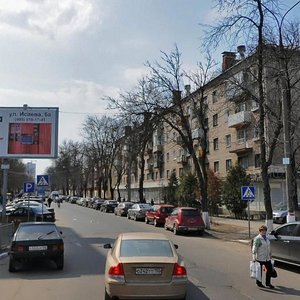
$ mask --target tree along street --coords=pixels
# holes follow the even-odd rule
[[[8,257],[0,261],[0,283],[1,299],[10,300],[22,299],[27,300],[37,297],[47,300],[54,299],[91,300],[104,299],[104,272],[106,253],[103,244],[113,242],[115,237],[121,232],[144,231],[148,232],[154,231],[163,232],[173,240],[179,247],[178,252],[184,256],[187,267],[189,282],[187,300],[226,299],[293,299],[300,296],[299,282],[299,269],[282,265],[277,268],[278,278],[271,282],[276,286],[276,290],[258,289],[254,281],[249,278],[249,262],[251,258],[249,245],[228,241],[220,240],[206,234],[202,237],[194,236],[174,236],[172,232],[140,222],[136,222],[128,219],[78,206],[74,204],[63,203],[60,209],[55,208],[57,219],[56,223],[63,233],[65,244],[65,267],[63,271],[57,271],[54,264],[49,263],[27,266],[22,270],[12,274],[8,272]]]

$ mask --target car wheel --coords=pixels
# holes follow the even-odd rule
[[[168,227],[165,221],[164,228],[166,230],[168,230]]]
[[[108,294],[106,290],[106,287],[105,290],[105,300],[111,300],[111,298]]]
[[[173,231],[174,235],[178,235],[178,232],[176,224],[174,224],[173,227]]]
[[[155,220],[154,218],[153,223],[154,227],[157,227],[158,226],[156,218]]]
[[[11,258],[10,257],[9,264],[9,272],[15,272],[16,271],[15,264],[15,260]]]
[[[148,224],[149,224],[149,221],[147,217],[145,217],[145,223]]]
[[[287,217],[284,217],[282,221],[282,222],[284,225],[287,221]]]
[[[204,232],[203,230],[199,230],[198,233],[199,236],[203,236]]]
[[[55,263],[56,261],[57,268],[58,270],[62,270],[64,266],[64,258],[63,256],[59,256],[58,258],[57,256]]]
[[[127,219],[130,219],[130,215],[128,213],[127,215]]]

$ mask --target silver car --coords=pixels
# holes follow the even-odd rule
[[[132,206],[127,212],[127,217],[128,219],[132,219],[136,221],[139,220],[145,220],[145,218],[146,212],[151,210],[152,208],[153,207],[149,204],[145,203],[137,203],[133,205]]]
[[[298,222],[293,222],[282,225],[278,227],[270,233],[270,237],[272,253],[274,260],[285,262],[290,264],[299,265],[300,267],[300,221],[296,221]]]

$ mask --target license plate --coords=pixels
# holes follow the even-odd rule
[[[29,246],[29,251],[38,251],[47,250],[47,246]]]
[[[160,268],[136,268],[136,275],[161,275],[162,271],[162,269]]]
[[[188,230],[193,231],[199,230],[197,229],[199,228],[190,227],[189,226]]]

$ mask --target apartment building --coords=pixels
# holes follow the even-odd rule
[[[207,106],[206,121],[208,128],[208,139],[209,145],[207,153],[207,166],[222,178],[226,177],[228,170],[237,163],[243,166],[252,179],[252,183],[256,188],[256,199],[251,205],[251,209],[257,211],[264,211],[263,188],[261,176],[259,128],[258,126],[259,112],[257,100],[258,94],[256,79],[257,74],[256,61],[254,56],[245,57],[245,46],[239,46],[237,52],[223,52],[222,72],[204,86],[204,100]],[[163,189],[168,185],[168,181],[173,171],[179,179],[183,174],[194,171],[193,163],[189,153],[182,144],[181,136],[166,124],[162,123],[153,134],[152,141],[149,141],[145,155],[146,162],[144,188],[146,200],[163,201]],[[276,127],[281,117],[280,92],[275,59],[270,52],[265,59],[266,65],[264,72],[264,76],[267,104],[269,108],[265,122],[265,134],[267,149],[271,144],[274,138]],[[282,160],[284,156],[282,134],[278,138],[273,158],[269,171],[271,190],[271,195],[273,206],[286,201],[285,167]],[[201,151],[197,141],[201,134],[201,129],[197,128],[190,99],[189,88],[182,99],[185,109],[187,118],[192,130],[195,141],[194,147],[195,151]],[[131,179],[131,200],[138,200],[138,169]],[[127,179],[124,175],[120,187],[123,197],[127,199]],[[300,56],[298,53],[293,59],[294,64],[300,62]]]

